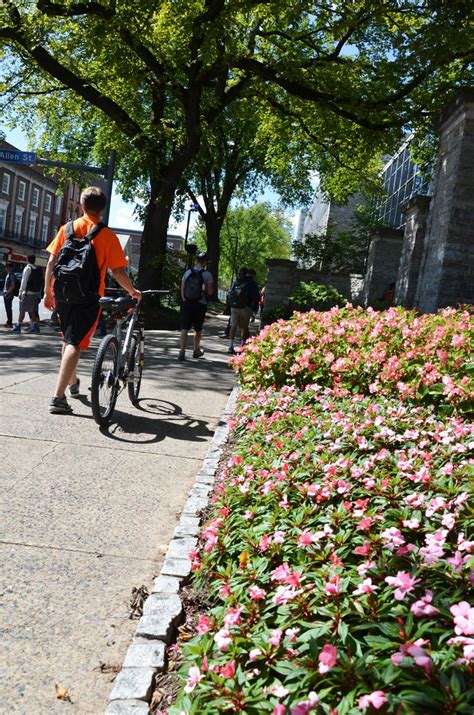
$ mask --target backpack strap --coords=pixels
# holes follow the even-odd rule
[[[84,238],[89,241],[92,241],[105,226],[105,224],[101,222],[99,222],[88,232]]]
[[[75,236],[74,235],[73,221],[69,220],[66,225],[65,232],[66,230],[66,239],[70,239]]]

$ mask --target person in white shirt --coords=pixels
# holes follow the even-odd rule
[[[35,255],[29,255],[27,264],[23,271],[19,292],[20,306],[18,322],[11,332],[16,333],[21,333],[22,325],[25,315],[28,312],[30,319],[30,334],[40,334],[39,323],[39,314],[38,309],[41,292],[43,284],[43,273],[41,268],[35,265],[36,261]]]

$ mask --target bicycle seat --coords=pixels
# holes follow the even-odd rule
[[[119,309],[123,311],[136,306],[136,301],[132,298],[128,296],[124,296],[114,300],[114,305]]]

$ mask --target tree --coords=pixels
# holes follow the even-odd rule
[[[221,232],[221,262],[220,271],[221,281],[223,285],[229,286],[236,275],[239,268],[243,266],[255,269],[259,285],[264,285],[266,281],[268,270],[266,263],[266,258],[289,258],[291,251],[291,223],[281,210],[273,208],[269,203],[261,203],[248,207],[242,205],[228,210]],[[204,224],[201,221],[194,234],[197,245],[204,246],[207,238]]]
[[[243,201],[254,199],[265,186],[275,186],[283,197],[286,206],[308,201],[311,195],[311,184],[309,180],[310,164],[304,164],[304,157],[291,156],[287,150],[287,160],[283,177],[267,166],[266,159],[267,155],[265,142],[259,141],[262,108],[259,104],[258,97],[250,96],[242,99],[228,108],[204,134],[199,152],[186,173],[183,182],[183,195],[189,196],[197,208],[199,215],[206,228],[207,250],[209,257],[209,268],[215,279],[216,296],[219,279],[220,234],[231,199],[236,195]],[[300,169],[297,173],[291,170],[296,166]]]
[[[238,3],[222,0],[80,0],[4,0],[0,9],[0,37],[4,43],[2,62],[4,95],[3,116],[8,112],[34,134],[44,128],[35,148],[59,152],[67,149],[71,159],[105,161],[111,148],[117,149],[119,186],[125,198],[143,197],[146,202],[139,278],[143,287],[159,283],[160,274],[152,259],[166,252],[166,233],[175,192],[187,166],[197,154],[204,129],[251,86],[268,108],[267,136],[281,144],[281,135],[297,124],[310,142],[320,147],[317,167],[333,187],[351,174],[344,167],[356,157],[359,165],[381,149],[391,147],[404,127],[423,122],[446,102],[454,87],[469,80],[468,60],[472,57],[468,0],[416,2],[412,0],[369,0],[306,2],[243,0]],[[279,158],[270,141],[267,161],[278,166]],[[279,116],[281,129],[276,137],[271,117]]]

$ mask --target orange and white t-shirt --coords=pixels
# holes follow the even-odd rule
[[[128,266],[128,262],[116,234],[109,227],[104,227],[92,241],[95,251],[97,261],[100,273],[100,278],[99,295],[103,296],[105,292],[105,277],[107,269],[115,270],[114,269]],[[78,238],[85,236],[98,222],[86,214],[83,216],[73,221],[74,234]],[[57,256],[62,246],[66,239],[66,228],[64,224],[59,230],[56,236],[46,249],[51,254]]]

